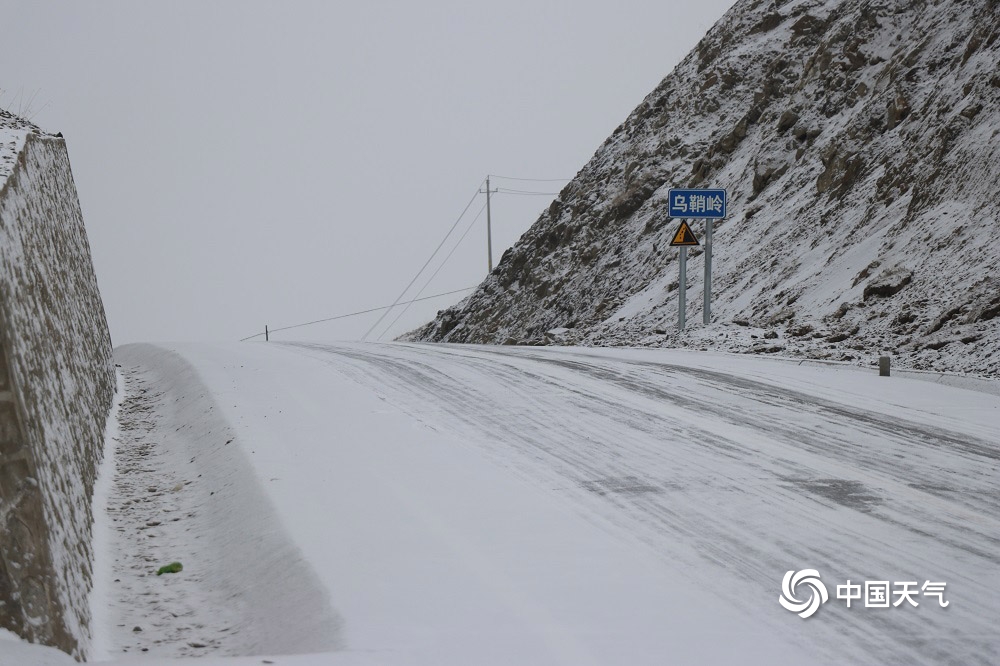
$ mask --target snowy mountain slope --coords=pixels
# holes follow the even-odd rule
[[[410,335],[409,339],[462,342],[713,347],[867,361],[888,348],[910,367],[1000,373],[1000,194],[1000,2],[931,2],[839,0],[740,1],[718,22],[690,55],[638,106],[471,296]],[[727,187],[730,213],[714,235],[714,326],[701,328],[702,263],[699,248],[689,254],[688,321],[698,323],[686,334],[677,335],[677,250],[666,246],[677,224],[665,215],[669,187]]]
[[[99,568],[98,598],[112,600],[98,643],[128,664],[145,657],[216,656],[299,652],[330,643],[322,657],[268,658],[278,664],[895,663],[995,663],[1000,646],[995,628],[1000,567],[996,552],[1000,397],[847,367],[798,365],[769,359],[677,350],[533,349],[472,346],[260,343],[239,345],[130,346],[117,350],[127,388],[121,411],[115,485],[105,518],[118,535]],[[918,607],[847,608],[834,587],[848,580],[945,581],[947,610],[932,597],[917,595]],[[805,621],[777,603],[785,571],[816,567],[830,591],[830,601]],[[301,590],[304,580],[338,622],[321,623]],[[183,572],[157,578],[155,568],[172,559],[184,562]]]

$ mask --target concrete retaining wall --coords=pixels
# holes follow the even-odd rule
[[[31,130],[20,134],[7,131],[6,160],[0,175],[0,625],[33,642],[55,646],[82,660],[90,641],[88,595],[91,584],[91,502],[94,480],[103,452],[103,434],[115,387],[111,342],[64,140]]]

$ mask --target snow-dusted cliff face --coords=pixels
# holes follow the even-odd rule
[[[1000,1],[914,2],[899,0],[740,0],[622,124],[471,296],[407,337],[456,342],[616,344],[712,347],[867,361],[886,348],[910,366],[1000,374],[1000,122]],[[666,217],[667,190],[672,187],[719,187],[729,189],[729,214],[714,233],[713,325],[701,327],[702,260],[699,249],[689,254],[688,333],[677,335],[677,250],[666,246],[677,224]]]
[[[79,658],[84,656],[89,638],[88,594],[91,581],[91,501],[96,469],[102,457],[104,427],[115,388],[111,344],[65,144],[61,138],[48,136],[21,120],[0,112],[0,626],[35,642],[53,645]]]

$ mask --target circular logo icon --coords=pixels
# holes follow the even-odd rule
[[[807,618],[813,615],[828,598],[827,588],[820,578],[820,574],[815,569],[807,569],[796,572],[791,570],[785,574],[782,583],[782,594],[779,598],[779,602],[785,609],[796,613],[803,618]],[[804,588],[808,588],[808,597],[800,599],[796,594],[800,585]]]

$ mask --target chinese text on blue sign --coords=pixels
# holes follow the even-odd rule
[[[669,189],[669,216],[679,218],[723,218],[726,214],[726,189]]]

